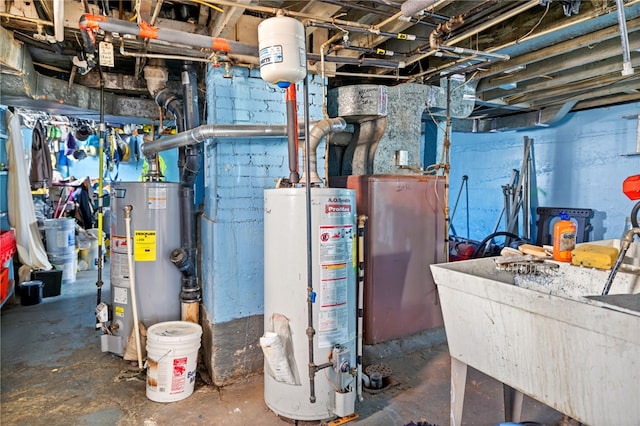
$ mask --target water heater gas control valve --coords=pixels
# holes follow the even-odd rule
[[[96,311],[96,322],[97,320],[96,328],[100,328],[102,324],[104,324],[108,322],[109,318],[109,308],[107,304],[103,302],[101,302],[96,308],[95,313]]]
[[[333,367],[336,372],[348,373],[351,367],[349,359],[350,355],[349,349],[341,345],[334,345],[331,358],[333,363]]]

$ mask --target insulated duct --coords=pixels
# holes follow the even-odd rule
[[[529,129],[539,127],[548,127],[555,124],[567,115],[578,101],[572,101],[561,105],[544,108],[540,110],[514,114],[503,117],[484,118],[476,119],[460,119],[452,121],[452,130],[455,132],[480,133],[494,132]]]
[[[446,115],[447,107],[446,81],[442,81],[440,87],[410,83],[393,86],[365,85],[344,86],[333,89],[328,93],[329,115],[342,117],[349,123],[354,123],[355,131],[349,146],[345,149],[340,168],[340,175],[391,174],[411,174],[410,168],[398,168],[394,161],[396,150],[408,151],[409,166],[420,168],[422,164],[421,153],[421,119],[425,111],[434,116]],[[467,117],[473,112],[475,101],[475,82],[465,82],[463,78],[451,77],[451,97],[449,108],[452,117],[462,118]],[[335,158],[329,158],[330,164],[336,162]]]

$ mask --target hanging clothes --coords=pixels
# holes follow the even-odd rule
[[[53,171],[50,150],[46,139],[45,128],[39,120],[35,126],[32,133],[31,156],[30,181],[32,190],[36,190],[42,188],[46,188],[51,187]]]
[[[47,256],[39,231],[31,194],[27,181],[28,177],[27,166],[25,161],[21,129],[19,116],[11,114],[7,109],[6,114],[6,120],[9,131],[9,137],[6,145],[9,169],[7,190],[9,221],[14,228],[16,241],[20,262],[32,269],[43,269],[48,270],[52,268]]]

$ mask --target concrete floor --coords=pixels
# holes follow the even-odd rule
[[[100,332],[93,329],[96,297],[96,271],[79,272],[75,283],[63,285],[61,296],[44,299],[39,305],[21,306],[17,297],[1,309],[1,425],[8,425],[242,425],[284,425],[294,423],[276,416],[264,404],[262,376],[248,377],[241,382],[222,388],[209,385],[199,378],[192,395],[181,401],[169,403],[155,403],[146,398],[144,376],[119,357],[100,351]],[[359,418],[350,423],[375,426],[392,426],[423,422],[440,425],[449,425],[450,360],[446,343],[433,343],[433,339],[419,337],[367,347],[365,364],[385,363],[393,370],[392,385],[378,393],[365,392],[364,401],[355,403]],[[464,425],[494,425],[504,421],[501,384],[471,368],[467,381],[463,419]],[[525,396],[522,419],[552,426],[561,421],[562,414]]]

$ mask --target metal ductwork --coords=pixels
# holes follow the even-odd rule
[[[537,127],[548,127],[557,123],[567,115],[578,101],[572,101],[561,105],[542,109],[542,110],[519,113],[504,117],[497,117],[482,119],[470,119],[466,120],[462,119],[452,121],[452,130],[455,132],[480,133],[530,129]]]
[[[433,116],[445,116],[447,108],[446,78],[441,83],[441,87],[409,83],[391,87],[374,85],[360,85],[340,87],[329,91],[329,116],[341,116],[349,123],[354,123],[355,130],[351,142],[343,151],[339,175],[394,174],[410,173],[409,169],[399,169],[394,162],[396,150],[408,151],[409,166],[421,168],[421,119],[425,110]],[[451,92],[449,110],[452,117],[462,118],[467,117],[473,112],[475,100],[475,84],[451,76],[450,80]],[[335,167],[336,158],[329,158],[330,163]]]
[[[208,139],[228,138],[287,137],[287,125],[222,125],[210,124],[201,126],[175,135],[166,136],[152,143],[142,143],[141,148],[144,155],[148,157],[169,149],[192,145],[200,143]],[[303,123],[299,123],[299,131],[304,132]]]
[[[343,118],[339,117],[338,118],[324,119],[315,124],[310,130],[309,141],[310,150],[309,154],[309,167],[310,175],[309,177],[311,184],[317,184],[322,182],[317,172],[317,149],[322,139],[331,134],[344,131],[347,125],[346,121]],[[305,169],[300,180],[302,182],[306,182],[306,171]],[[303,155],[307,155],[306,151]]]

